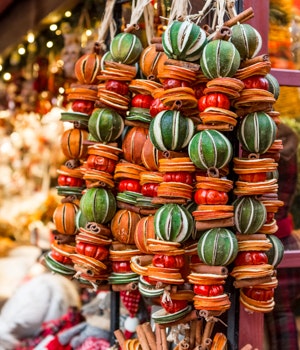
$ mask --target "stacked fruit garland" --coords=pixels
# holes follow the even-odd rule
[[[234,171],[238,177],[234,191],[234,194],[238,197],[234,203],[235,211],[235,224],[239,246],[239,252],[234,264],[232,275],[236,280],[234,284],[240,291],[240,300],[246,309],[253,311],[268,312],[274,308],[274,290],[277,286],[276,273],[274,269],[282,259],[283,249],[281,242],[273,235],[278,229],[274,216],[282,202],[278,200],[277,193],[278,188],[276,175],[277,171],[279,152],[282,148],[282,140],[276,140],[277,128],[279,113],[273,110],[273,106],[279,94],[279,87],[275,78],[270,75],[270,63],[264,55],[257,59],[249,59],[244,61],[244,65],[237,74],[245,83],[245,88],[240,100],[234,102],[241,119],[237,134],[242,149],[241,156],[234,158]]]
[[[159,297],[162,308],[151,316],[156,323],[163,325],[172,325],[190,313],[191,309],[191,302],[196,290],[201,300],[195,301],[194,306],[201,311],[206,310],[205,316],[219,315],[228,309],[230,305],[229,299],[223,288],[227,274],[227,269],[222,266],[212,266],[213,273],[208,274],[204,263],[193,264],[197,272],[190,275],[190,283],[198,284],[193,292],[190,288],[184,287],[189,271],[185,254],[195,255],[197,251],[197,243],[195,233],[195,224],[191,214],[185,205],[192,202],[195,177],[194,172],[198,171],[200,176],[209,182],[213,177],[205,174],[209,168],[209,174],[216,174],[219,170],[222,175],[232,156],[232,148],[228,139],[222,134],[213,130],[208,130],[208,139],[219,137],[220,149],[212,155],[215,159],[201,159],[196,146],[191,158],[188,154],[188,147],[194,135],[197,106],[196,93],[187,85],[196,84],[196,64],[190,63],[185,66],[184,61],[176,60],[177,56],[171,56],[172,60],[167,60],[164,67],[158,75],[163,87],[152,92],[157,113],[153,113],[149,129],[149,138],[156,151],[157,160],[149,177],[157,179],[157,191],[152,203],[163,204],[155,213],[154,217],[142,218],[138,225],[135,236],[141,251],[149,255],[131,258],[132,269],[143,276],[140,281],[139,286],[143,294],[148,297]],[[229,264],[235,256],[237,251],[237,242],[233,233],[229,230],[217,228],[216,237],[208,244],[214,247],[214,242],[220,241],[221,252],[225,243],[230,250],[220,254],[219,259],[211,259],[210,264]],[[213,209],[218,211],[220,218],[228,217],[227,207],[223,210],[228,199],[226,193],[232,189],[232,181],[217,178],[217,183],[214,188],[221,188],[222,191],[215,190],[215,195],[222,196],[223,207],[217,206]],[[183,22],[176,22],[174,26],[185,28],[188,33],[194,25]],[[207,219],[208,210],[202,220],[211,227],[218,227],[220,220],[213,225]],[[228,206],[231,218],[226,226],[232,226],[233,206]],[[207,298],[208,293],[205,287],[211,288],[210,297]],[[207,332],[212,327],[209,321],[206,327]],[[208,142],[202,142],[202,135],[207,133],[203,130],[200,142],[204,145]],[[212,140],[210,152],[215,146]],[[206,35],[201,30],[199,35]],[[156,283],[157,288],[153,288],[153,283]],[[202,49],[198,53],[200,59]],[[178,35],[176,29],[173,35]],[[195,139],[195,145],[200,141]],[[239,91],[242,84],[238,84]],[[214,214],[210,219],[215,219]],[[206,286],[209,279],[210,285]],[[198,165],[204,161],[204,165]],[[212,297],[213,293],[218,297]],[[205,335],[209,338],[209,332]],[[207,149],[204,153],[209,154]],[[152,258],[149,253],[153,254]]]
[[[80,81],[93,96],[96,107],[88,113],[74,112],[74,117],[84,119],[84,123],[74,123],[85,135],[78,149],[85,149],[84,156],[79,153],[68,156],[78,167],[74,173],[86,181],[86,189],[72,214],[67,214],[74,228],[72,235],[76,234],[76,251],[66,253],[75,266],[69,268],[82,283],[88,282],[96,288],[108,281],[114,290],[129,291],[138,285],[141,293],[156,302],[158,297],[162,309],[152,315],[154,322],[164,327],[190,321],[194,331],[196,319],[203,315],[206,319],[205,335],[199,345],[209,341],[215,316],[222,315],[231,305],[224,287],[228,274],[228,266],[235,261],[232,274],[236,279],[235,286],[241,289],[241,302],[252,311],[269,311],[273,304],[272,298],[258,307],[256,298],[262,298],[262,292],[270,296],[277,282],[274,276],[274,269],[282,256],[281,244],[273,237],[268,240],[266,234],[277,232],[274,214],[281,202],[276,199],[277,179],[267,179],[267,175],[276,170],[276,161],[281,145],[275,138],[278,115],[272,108],[277,93],[274,78],[269,74],[270,64],[266,56],[254,57],[259,50],[260,36],[251,26],[238,24],[232,25],[230,42],[216,38],[207,42],[207,33],[189,21],[175,21],[168,28],[162,39],[165,54],[154,52],[152,44],[143,51],[140,44],[132,33],[122,33],[113,39],[110,48],[111,59],[104,61],[96,76],[100,82],[95,90],[94,81]],[[237,141],[241,144],[244,154],[233,159],[233,171],[239,177],[233,192],[238,198],[230,205],[229,198],[234,185],[230,168]],[[143,74],[152,79],[136,79],[138,57]],[[72,97],[86,96],[81,85],[79,91],[70,91]],[[245,53],[245,36],[250,43],[250,51]],[[234,139],[234,128],[239,136]],[[182,35],[187,41],[180,41]]]
[[[255,117],[251,114],[257,108],[260,112],[261,131],[269,130],[269,139],[261,136],[258,130],[245,132],[252,143],[256,141],[255,137],[259,134],[261,140],[266,143],[264,152],[268,150],[277,152],[280,147],[279,142],[275,142],[274,136],[276,131],[272,122],[278,118],[278,114],[271,108],[275,100],[272,91],[263,91],[259,89],[248,92],[244,88],[248,83],[246,71],[259,75],[258,79],[269,73],[269,63],[265,56],[253,59],[260,48],[260,36],[251,26],[238,24],[232,27],[232,41],[228,42],[216,39],[205,45],[201,58],[201,66],[203,74],[208,80],[203,90],[204,96],[199,104],[206,100],[213,99],[212,108],[199,110],[207,113],[200,113],[201,123],[195,126],[200,132],[195,134],[189,143],[188,149],[190,158],[196,167],[199,175],[196,179],[200,184],[196,187],[204,190],[217,188],[217,200],[222,204],[210,206],[205,198],[199,199],[199,191],[195,200],[203,204],[193,211],[195,221],[199,220],[198,230],[203,231],[206,227],[211,229],[202,233],[198,245],[198,254],[201,260],[201,264],[193,264],[192,268],[209,271],[209,266],[202,269],[205,264],[214,266],[214,271],[219,271],[218,288],[218,293],[224,295],[222,287],[224,283],[224,265],[229,264],[235,259],[238,250],[251,250],[257,246],[257,242],[238,243],[236,237],[229,228],[234,226],[233,215],[236,220],[239,211],[246,212],[252,219],[256,214],[251,213],[255,206],[262,211],[257,231],[261,238],[260,250],[269,251],[271,247],[276,251],[280,250],[280,244],[273,239],[269,241],[262,233],[276,233],[276,223],[274,223],[274,214],[280,202],[275,200],[270,203],[265,200],[259,200],[253,196],[277,192],[276,180],[266,181],[261,190],[258,182],[254,185],[260,189],[254,190],[250,183],[245,184],[248,189],[245,202],[240,188],[236,188],[234,192],[239,198],[233,205],[227,205],[226,193],[232,189],[232,181],[223,178],[229,173],[226,167],[232,156],[232,151],[229,140],[221,133],[217,131],[231,131],[237,124],[237,118],[242,117],[239,127],[239,134],[238,139],[243,146],[240,131],[248,120],[248,126]],[[200,309],[208,309],[217,310],[219,314],[223,312],[230,306],[230,302],[224,298],[217,306],[219,301],[202,297],[203,290],[194,277],[198,274],[195,269],[189,276],[190,283],[198,285],[194,291],[199,291],[199,302],[198,296],[194,297],[194,307]],[[164,136],[168,134],[166,129],[162,131],[161,127],[163,118],[168,112],[163,111],[158,114],[150,124],[150,139],[156,148],[162,151],[168,150]],[[248,280],[248,287],[260,281],[260,277],[268,277],[274,273],[273,267],[279,262],[280,258],[271,264],[260,261],[261,267],[255,266],[259,280]],[[162,104],[166,107],[175,108],[165,96],[170,96],[161,90],[153,92],[155,98],[162,97]],[[154,231],[159,240],[172,241],[171,231],[158,235],[159,227],[157,222]],[[172,102],[176,101],[176,93],[180,94],[177,98],[179,102],[181,96],[184,101],[192,102],[191,98],[182,93],[185,90],[177,90]],[[269,172],[276,170],[276,165],[272,159],[264,162],[265,169]],[[273,276],[263,287],[259,285],[263,289],[271,289],[277,286]],[[165,313],[159,312],[153,316],[156,322],[164,322]],[[248,51],[244,53],[246,45],[242,41],[246,36],[249,44]],[[268,216],[271,222],[266,222],[267,216],[267,206],[272,214]],[[220,108],[218,104],[221,98],[224,105],[228,108]],[[162,249],[171,251],[170,247],[166,249],[164,245],[169,245],[161,242]],[[169,196],[171,202],[177,194],[173,188],[173,197]],[[178,109],[186,107],[180,103],[176,103]],[[174,71],[180,71],[173,60]],[[255,171],[255,162],[248,165]],[[198,281],[207,282],[207,275]],[[176,284],[176,279],[166,281],[172,284]],[[150,246],[155,243],[153,239],[148,239]],[[223,250],[226,244],[228,249],[224,254]],[[234,228],[240,233],[241,229],[236,226]],[[178,58],[173,56],[169,52],[169,56],[173,59]],[[214,95],[220,91],[222,92],[218,97]],[[158,163],[163,163],[167,160],[161,159]],[[214,284],[210,290],[217,290]],[[212,221],[206,220],[210,214]],[[242,252],[237,260],[242,260]],[[172,223],[168,222],[168,227],[172,227]],[[262,307],[259,311],[268,311]],[[265,63],[259,65],[260,59]],[[253,230],[256,223],[252,223],[252,229]],[[164,266],[160,257],[158,261]],[[226,97],[230,103],[226,105]],[[155,215],[162,211],[161,207]],[[162,72],[160,77],[166,77]],[[177,160],[180,167],[180,157]],[[221,266],[219,270],[214,265]],[[268,307],[273,305],[273,299]],[[211,58],[216,57],[215,63]],[[250,149],[251,153],[258,152]],[[220,55],[213,54],[220,51]],[[163,222],[162,215],[159,222]],[[210,142],[213,144],[209,150]],[[164,65],[168,66],[169,60]],[[143,269],[144,274],[148,270]],[[243,65],[250,68],[245,69]],[[241,186],[239,180],[237,185]],[[251,194],[250,199],[247,194]],[[220,147],[219,151],[216,146]]]
[[[76,247],[75,237],[78,232],[78,228],[76,224],[76,218],[79,212],[79,204],[85,185],[82,172],[81,167],[87,156],[87,146],[85,143],[88,138],[88,121],[93,109],[97,94],[96,76],[99,72],[101,56],[100,57],[99,47],[96,43],[93,52],[82,56],[76,63],[76,67],[75,72],[78,82],[67,90],[67,97],[71,104],[71,110],[67,112],[63,112],[61,116],[61,121],[73,123],[73,127],[66,130],[63,134],[61,140],[61,147],[64,154],[68,160],[58,171],[58,185],[57,190],[59,195],[63,196],[62,202],[56,209],[53,216],[53,220],[56,226],[58,232],[52,245],[52,251],[46,258],[46,262],[52,270],[57,271],[63,274],[73,275],[74,272],[72,256],[76,253]],[[66,266],[57,265],[51,258],[64,264]]]

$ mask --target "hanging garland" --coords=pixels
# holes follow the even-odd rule
[[[124,298],[131,294],[135,301],[142,295],[161,307],[150,315],[156,331],[138,324],[136,302],[130,310],[125,335],[118,329],[115,334],[121,347],[145,346],[167,350],[168,342],[173,342],[176,349],[214,346],[219,349],[226,349],[226,334],[214,331],[214,326],[231,307],[230,297],[225,288],[230,274],[235,280],[234,287],[240,289],[240,304],[251,312],[270,312],[274,305],[273,293],[277,283],[275,268],[282,256],[280,243],[266,237],[275,233],[277,228],[274,214],[282,203],[276,199],[277,179],[268,179],[267,174],[276,170],[276,157],[282,144],[276,138],[278,115],[273,108],[278,92],[276,82],[270,74],[271,65],[267,55],[257,56],[261,46],[261,35],[252,27],[244,22],[254,16],[251,8],[238,15],[234,15],[233,2],[216,1],[215,14],[210,27],[202,28],[195,23],[204,13],[197,17],[187,14],[188,2],[183,6],[174,0],[169,23],[158,45],[144,51],[140,41],[132,31],[138,27],[138,21],[149,1],[133,2],[132,16],[124,32],[118,34],[111,41],[110,50],[111,60],[101,60],[100,71],[94,57],[93,74],[96,80],[81,81],[80,92],[70,91],[72,99],[83,93],[85,98],[94,102],[94,109],[86,116],[72,114],[63,116],[69,118],[80,117],[80,122],[64,136],[62,146],[75,169],[72,173],[85,180],[86,188],[77,190],[75,201],[64,200],[64,208],[54,217],[61,234],[73,238],[72,249],[63,255],[71,259],[73,266],[58,266],[50,253],[45,257],[49,267],[58,272],[74,276],[83,285],[91,285],[96,289],[108,284],[113,291],[121,291]],[[144,71],[148,59],[151,66],[151,79],[136,78],[138,61]],[[160,70],[155,71],[161,56],[156,55],[160,48],[165,54]],[[267,252],[272,248],[278,259],[269,260]],[[81,77],[91,71],[81,64]],[[52,248],[57,252],[65,251],[55,242]],[[136,330],[138,339],[125,339]],[[266,291],[263,302],[255,296],[254,289],[260,296]],[[234,154],[237,144],[242,150],[241,154]],[[61,195],[70,194],[69,189],[62,188]],[[73,136],[76,140],[74,149],[70,141]],[[205,11],[211,10],[207,1]],[[229,193],[237,197],[233,202]],[[255,258],[254,252],[259,254],[260,260]],[[170,329],[169,337],[165,329]]]

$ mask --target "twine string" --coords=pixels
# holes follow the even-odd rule
[[[113,12],[116,0],[107,0],[106,3],[104,12],[100,27],[99,26],[98,35],[98,41],[102,48],[105,53],[106,49],[105,40],[106,38],[109,30],[111,40],[115,35],[117,27],[115,21],[113,17]]]

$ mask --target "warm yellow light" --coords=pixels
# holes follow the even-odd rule
[[[47,48],[52,48],[53,46],[53,42],[52,41],[48,41],[46,44]]]
[[[27,37],[28,44],[29,43],[33,43],[35,40],[35,36],[33,32],[28,32]]]
[[[0,65],[0,71],[4,70],[3,69],[3,67],[1,63]]]
[[[63,87],[59,87],[58,91],[60,94],[64,94],[65,90]]]
[[[92,30],[88,29],[86,31],[86,36],[88,37],[92,35]]]
[[[5,81],[9,81],[11,78],[11,74],[8,72],[7,72],[3,74],[3,78]]]
[[[70,11],[66,11],[65,13],[65,17],[71,17],[72,16],[72,12]]]
[[[21,46],[18,47],[18,51],[19,55],[23,55],[27,52],[26,51],[25,47],[21,45]]]
[[[57,59],[56,65],[57,63],[57,67],[62,68],[64,64],[64,61],[60,59],[58,61]]]
[[[62,31],[59,29],[58,28],[55,32],[56,35],[58,36],[62,34]]]
[[[58,27],[57,24],[51,24],[49,28],[51,31],[56,31]]]

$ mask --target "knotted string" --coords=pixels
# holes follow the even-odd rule
[[[187,18],[190,12],[192,7],[191,6],[190,0],[173,0],[171,7],[169,16],[168,21],[168,25],[169,25],[175,20],[180,19],[178,18],[183,18],[183,19]]]
[[[149,46],[151,43],[151,41],[154,36],[154,9],[152,4],[150,3],[149,3],[145,6],[144,10],[144,14],[145,28],[146,36],[148,44]]]
[[[132,0],[131,11],[131,15],[129,24],[126,26],[130,26],[137,25],[137,23],[140,19],[144,11],[146,6],[150,3],[151,0]]]
[[[98,31],[98,40],[97,40],[100,44],[103,51],[104,53],[106,50],[105,40],[106,38],[109,30],[111,40],[114,37],[117,29],[115,21],[113,17],[113,12],[116,0],[107,0],[106,2],[105,9],[102,20],[101,24]]]

